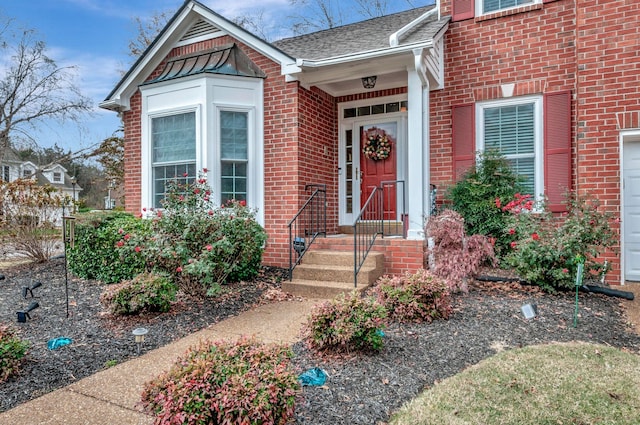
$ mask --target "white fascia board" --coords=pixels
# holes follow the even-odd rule
[[[432,40],[422,42],[389,48],[366,51],[351,55],[345,55],[317,60],[310,60],[301,58],[296,60],[296,67],[300,69],[307,68],[318,68],[328,66],[344,64],[361,60],[366,60],[408,52],[412,52],[416,48],[422,49],[432,47]]]
[[[181,36],[176,38],[176,32],[184,23],[190,14],[193,7],[193,3],[182,10],[181,14],[174,19],[170,27],[161,34],[161,38],[157,40],[152,47],[130,72],[126,79],[122,81],[117,91],[112,94],[112,96],[99,104],[102,108],[121,112],[129,109],[130,105],[129,99],[134,94],[138,87],[151,72],[158,66],[173,47],[171,40],[178,41]]]
[[[438,12],[438,7],[434,7],[409,23],[394,33],[389,37],[389,45],[394,48],[400,44],[400,38],[404,36],[407,32],[411,30],[416,26],[432,15]]]
[[[238,40],[267,57],[283,66],[286,64],[291,63],[293,59],[267,42],[245,30],[239,26],[229,21],[214,13],[210,10],[197,3],[192,3],[191,8],[202,17],[207,20],[213,25],[232,37]]]

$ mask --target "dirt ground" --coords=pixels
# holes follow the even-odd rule
[[[619,288],[621,290],[629,292],[633,292],[635,296],[633,301],[627,300],[622,299],[622,305],[626,312],[628,322],[636,329],[636,333],[640,334],[640,283],[631,283],[631,282]]]

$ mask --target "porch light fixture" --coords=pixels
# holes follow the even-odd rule
[[[27,308],[23,311],[21,311],[17,312],[17,319],[18,323],[25,323],[27,319],[31,319],[29,312],[39,307],[39,306],[38,302],[34,301],[32,301]]]
[[[148,332],[149,331],[145,328],[141,327],[133,330],[132,333],[134,336],[135,341],[137,348],[137,354],[140,355],[141,347],[142,344],[145,340],[145,336]]]
[[[369,77],[364,77],[360,80],[362,80],[362,84],[365,89],[373,89],[375,86],[377,78],[377,76],[367,76]]]

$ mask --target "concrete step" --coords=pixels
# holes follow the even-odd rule
[[[365,262],[358,273],[358,287],[354,287],[354,255],[352,251],[310,250],[304,256],[301,263],[293,270],[293,280],[284,282],[282,286],[283,291],[299,296],[325,298],[332,298],[341,293],[348,293],[355,289],[361,292],[376,281],[384,272],[384,254],[380,252],[370,252]]]
[[[349,251],[342,251],[322,249],[312,249],[306,253],[302,260],[302,264],[309,265],[342,266],[350,266],[353,271],[354,261],[353,248]],[[373,267],[379,266],[384,267],[384,254],[380,252],[370,252],[365,261],[364,266]]]
[[[331,299],[342,293],[346,294],[352,292],[354,289],[361,293],[370,285],[361,283],[355,288],[353,282],[333,282],[324,280],[320,281],[297,279],[292,280],[294,281],[284,281],[282,284],[282,290],[285,292],[290,293],[296,296],[300,296],[308,298]]]

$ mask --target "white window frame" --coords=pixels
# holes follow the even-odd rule
[[[531,2],[524,4],[508,7],[487,12],[483,12],[485,0],[477,0],[475,6],[476,6],[475,15],[478,16],[489,15],[495,13],[519,8],[542,3],[542,0],[532,0]]]
[[[11,178],[11,173],[10,166],[6,165],[2,165],[2,176],[0,176],[5,182],[9,182]]]
[[[523,96],[517,97],[476,103],[475,107],[476,119],[476,148],[479,153],[484,152],[485,148],[484,115],[485,109],[499,107],[520,105],[534,103],[534,188],[536,200],[541,201],[544,199],[544,157],[543,134],[543,96]],[[479,156],[476,161],[480,160]]]
[[[222,192],[221,188],[222,184],[222,157],[221,116],[222,112],[238,112],[247,114],[247,157],[246,162],[247,166],[246,185],[246,200],[249,206],[256,203],[256,196],[254,192],[256,188],[255,164],[257,160],[255,152],[255,108],[248,108],[219,105],[216,108],[215,127],[217,134],[217,149],[215,169],[216,169],[215,178],[216,180],[212,187],[219,203],[222,203]]]
[[[61,183],[62,181],[62,172],[58,172],[52,172],[52,181],[55,183]]]
[[[142,162],[148,164],[142,168],[144,174],[146,171],[147,178],[142,180],[147,182],[146,186],[147,188],[146,194],[143,190],[143,207],[154,207],[155,191],[153,174],[154,168],[153,153],[152,124],[154,119],[187,113],[195,113],[195,165],[196,175],[189,177],[198,178],[197,174],[202,168],[199,161],[200,156],[201,134],[200,130],[201,120],[201,109],[199,105],[189,107],[169,109],[148,114],[146,121],[146,132],[147,136],[146,151],[146,156],[147,160]]]

